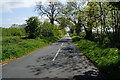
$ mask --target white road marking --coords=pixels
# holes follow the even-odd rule
[[[61,45],[61,46],[57,52],[55,56],[52,60],[53,62],[55,60],[57,56],[60,51],[62,46],[63,46],[63,42]]]
[[[63,44],[63,42],[61,45],[62,48]]]

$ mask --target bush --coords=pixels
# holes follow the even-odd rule
[[[75,41],[79,41],[80,39],[80,37],[78,36],[72,36],[72,40]]]
[[[84,39],[86,34],[84,33],[80,33],[80,35],[79,35],[81,39]]]
[[[105,39],[104,37],[103,44],[104,46],[108,47],[110,45],[110,41],[107,36]]]
[[[2,28],[2,36],[26,36],[26,33],[24,28]]]
[[[27,26],[25,28],[27,34],[28,32],[28,37],[33,38],[34,38],[38,37],[39,33],[39,30],[41,23],[38,18],[39,17],[30,17],[27,21],[26,19]]]
[[[33,38],[37,38],[38,37],[42,38],[49,37],[60,36],[63,35],[61,36],[65,35],[66,32],[65,29],[60,29],[60,26],[57,26],[45,21],[44,23],[43,21],[43,23],[39,21],[38,17],[30,17],[27,21],[26,19],[27,24],[26,29],[25,27],[26,32],[28,35],[28,37]]]

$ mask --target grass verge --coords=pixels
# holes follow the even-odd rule
[[[50,37],[42,39],[38,38],[34,39],[23,39],[19,37],[14,37],[16,38],[11,37],[13,38],[9,37],[11,38],[3,38],[2,43],[2,63],[6,62],[6,61],[21,57],[26,55],[31,54],[29,53],[40,48],[42,48],[52,43],[53,42],[54,42],[60,38],[61,37]]]
[[[116,48],[107,48],[92,41],[86,40],[83,39],[79,40],[78,39],[78,37],[72,37],[75,44],[83,54],[93,62],[95,63],[93,64],[97,64],[96,65],[100,70],[108,75],[109,78],[110,76],[110,79],[115,80],[120,80],[120,75],[119,77],[120,71],[120,51]],[[75,42],[75,38],[78,40],[76,40]]]

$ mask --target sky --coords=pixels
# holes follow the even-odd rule
[[[0,27],[3,27],[7,28],[11,26],[13,24],[24,24],[26,19],[27,19],[32,16],[39,16],[37,12],[35,12],[35,7],[36,3],[41,1],[42,3],[43,1],[43,4],[47,2],[45,1],[59,1],[57,0],[0,0]],[[58,0],[62,2],[71,1],[75,1],[73,0]],[[40,19],[43,21],[48,18],[45,16],[44,16]],[[81,1],[89,1],[87,0],[78,0]]]
[[[25,23],[25,20],[32,16],[37,16],[37,14],[38,13],[34,12],[35,4],[35,0],[31,0],[31,2],[30,2],[27,0],[19,0],[21,1],[13,0],[3,0],[5,1],[0,1],[0,16],[1,14],[0,19],[1,19],[3,20],[0,20],[1,24],[0,23],[0,27],[4,27],[7,28],[11,26],[13,24],[21,24]]]
[[[58,1],[56,0],[0,0],[0,27],[4,27],[7,28],[11,27],[12,24],[22,24],[26,23],[25,20],[27,20],[29,17],[34,16],[39,16],[37,12],[35,11],[35,7],[36,3],[41,1],[42,3],[43,1],[43,4],[47,2],[45,1]],[[47,19],[46,15],[45,17],[44,15],[41,19],[41,21],[43,21]],[[59,0],[62,2],[66,2],[68,0]]]
[[[0,0],[0,27],[4,27],[7,28],[11,26],[13,24],[24,24],[26,19],[27,19],[32,16],[39,16],[37,12],[35,11],[35,7],[36,3],[41,1],[42,2],[44,3],[49,0]],[[45,16],[43,16],[42,19],[42,21],[48,18]],[[50,0],[53,1],[57,1],[55,0]],[[61,0],[64,1],[66,0]]]

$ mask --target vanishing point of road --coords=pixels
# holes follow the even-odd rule
[[[106,80],[106,78],[99,72],[98,68],[93,65],[87,58],[85,58],[83,54],[79,52],[72,41],[72,40],[68,33],[67,35],[66,35],[62,38],[54,43],[41,49],[34,52],[33,53],[21,58],[10,62],[5,65],[2,66],[2,75],[3,79],[1,80]]]

